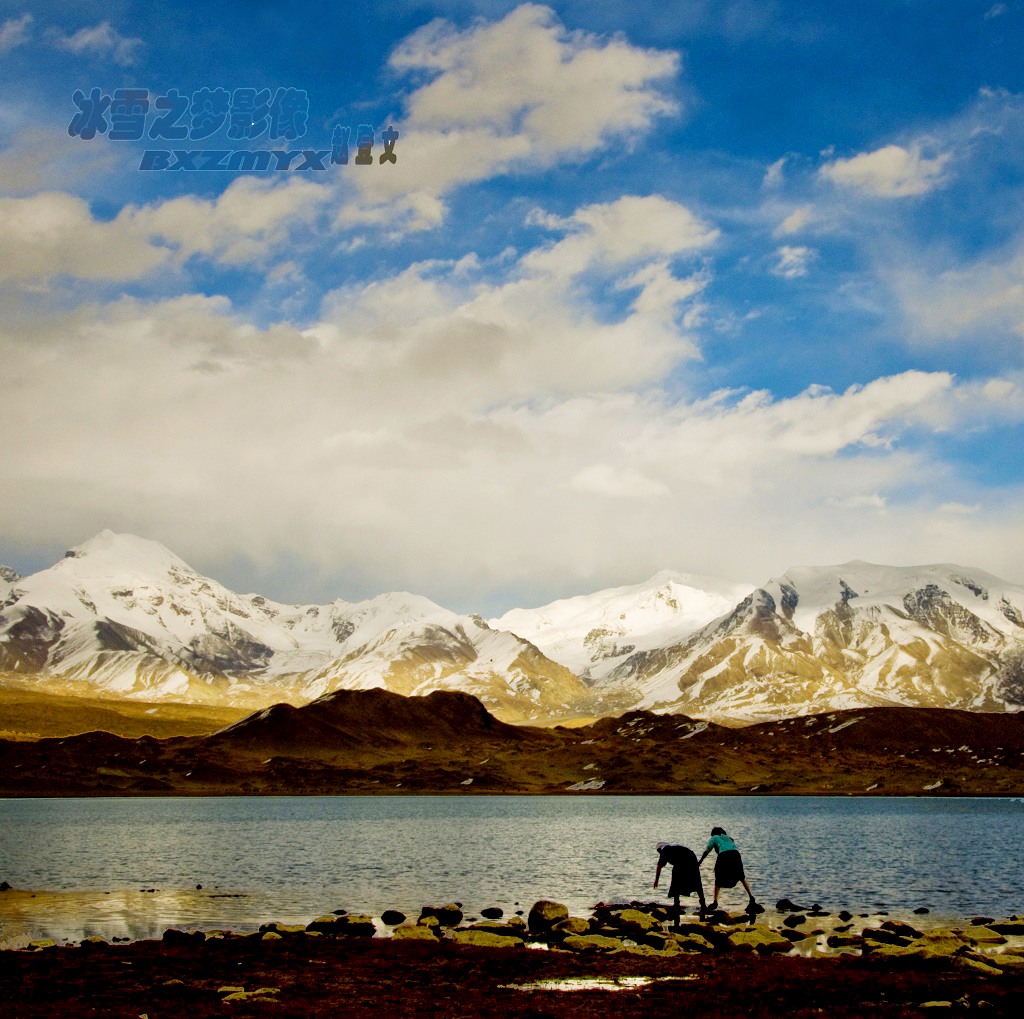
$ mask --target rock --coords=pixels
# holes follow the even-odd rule
[[[918,907],[913,910],[913,914],[920,915],[925,915],[930,913],[929,908],[925,907]]]
[[[438,940],[434,932],[436,925],[407,924],[403,924],[393,929],[392,938],[396,940],[417,940],[435,942]]]
[[[988,957],[988,961],[993,965],[1003,969],[1013,969],[1024,966],[1024,955],[1020,955],[1007,953],[1001,953]]]
[[[457,927],[463,920],[463,912],[459,903],[453,902],[443,906],[423,906],[420,915],[421,920],[427,917],[436,917],[440,926],[445,927]]]
[[[763,953],[788,952],[791,948],[791,942],[766,926],[760,925],[753,925],[746,930],[733,932],[728,939],[729,945],[736,950]]]
[[[457,930],[453,931],[451,935],[452,940],[461,945],[470,945],[479,947],[502,948],[523,946],[523,939],[516,937],[507,937],[479,929],[471,929]]]
[[[853,914],[846,910],[841,910],[838,915],[838,919],[844,923],[853,920]]]
[[[262,934],[261,940],[263,941],[282,940],[282,935],[274,931],[267,931]]]
[[[340,917],[333,914],[329,914],[318,917],[305,926],[306,931],[316,931],[326,934],[335,934],[335,925],[339,922]]]
[[[583,935],[590,933],[591,927],[590,923],[586,918],[570,916],[553,925],[550,932],[551,936],[559,936],[563,937],[573,935]]]
[[[975,944],[1006,944],[1007,940],[1003,935],[993,930],[989,927],[983,925],[969,927],[963,932],[962,937],[966,940]]]
[[[298,934],[304,933],[307,929],[306,925],[286,925],[275,922],[269,922],[260,926],[259,931],[262,933],[275,933],[279,935]]]
[[[84,939],[80,942],[80,946],[85,949],[98,949],[103,947],[107,947],[108,943],[102,937],[96,936],[91,936]]]
[[[992,965],[987,961],[974,956],[966,955],[955,957],[954,962],[957,968],[980,973],[991,976],[1001,976],[1003,971]]]
[[[1008,920],[1010,921],[994,922],[987,925],[989,929],[997,933],[1010,936],[1024,936],[1024,921],[1020,920]]]
[[[0,892],[6,892],[11,890],[12,886],[5,880],[0,883]]]
[[[787,927],[792,928],[799,926],[806,922],[806,916],[799,914],[792,914],[783,920],[783,925]]]
[[[883,929],[901,936],[913,939],[921,936],[921,932],[910,925],[899,921],[889,920],[884,922],[879,926]]]
[[[684,934],[670,933],[668,936],[671,942],[675,943],[681,951],[692,953],[709,953],[715,951],[715,945],[708,938],[696,933],[688,933]]]
[[[600,954],[606,954],[623,950],[624,946],[621,939],[592,934],[578,936],[572,935],[565,938],[561,943],[562,948],[575,952],[587,954],[595,953]]]
[[[185,931],[173,928],[170,928],[164,931],[162,940],[166,943],[172,945],[180,945],[206,941],[204,931]]]
[[[360,914],[347,914],[337,918],[333,932],[337,935],[349,937],[373,937],[376,930],[372,916]]]
[[[990,916],[978,916],[971,918],[971,924],[974,926],[986,926],[992,922],[994,918]]]
[[[528,918],[528,927],[532,934],[545,934],[558,922],[568,918],[569,914],[568,908],[563,904],[549,900],[539,900],[531,907]]]
[[[612,926],[622,931],[630,937],[641,936],[649,931],[658,929],[660,925],[656,919],[647,913],[636,909],[625,909],[616,913],[612,913],[607,922]]]
[[[524,924],[518,925],[494,921],[483,921],[475,924],[469,929],[491,934],[508,939],[509,938],[522,942],[526,937],[526,929]]]
[[[248,992],[243,989],[236,990],[225,995],[221,1001],[246,1001],[258,998],[265,1001],[278,1001],[274,996],[280,992],[280,988],[274,987],[261,987]]]
[[[48,938],[31,940],[28,944],[28,949],[35,951],[39,951],[50,948],[56,947],[56,941]]]
[[[804,931],[789,929],[777,932],[783,937],[793,943],[798,943],[812,938],[814,936]]]
[[[862,939],[859,935],[841,934],[834,934],[827,937],[826,944],[831,948],[860,948],[862,945]]]
[[[933,1000],[931,1001],[923,1002],[918,1007],[922,1009],[939,1008],[953,1008],[953,1002],[945,1000]]]
[[[787,898],[782,898],[776,902],[776,910],[780,912],[805,912],[809,907],[797,905]]]
[[[231,994],[239,992],[244,992],[244,986],[238,985],[226,985],[217,989],[217,993],[222,994]]]
[[[406,921],[406,915],[399,911],[390,909],[384,911],[381,916],[382,922],[388,926],[396,926]]]
[[[862,932],[865,949],[876,944],[885,944],[906,947],[911,943],[909,938],[883,928],[865,928]]]
[[[481,912],[481,916],[487,919],[499,919],[503,917],[503,910],[498,907],[485,907]]]

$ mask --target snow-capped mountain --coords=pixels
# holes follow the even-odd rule
[[[601,679],[603,688],[634,691],[639,706],[719,718],[747,719],[780,717],[813,711],[879,705],[905,705],[991,711],[1020,707],[1024,700],[1019,676],[1024,649],[1024,589],[979,570],[950,565],[893,567],[854,562],[839,566],[795,568],[750,593],[730,612],[700,628],[685,640],[634,652]]]
[[[729,612],[755,585],[664,570],[642,583],[559,600],[537,609],[514,609],[489,622],[496,628],[508,630],[533,643],[550,658],[566,666],[590,684],[599,683],[633,654],[680,643],[707,623]]]
[[[389,593],[354,605],[340,600],[327,605],[284,606],[258,595],[240,595],[201,575],[159,543],[106,531],[71,551],[52,568],[12,581],[0,604],[0,670],[32,674],[110,695],[261,707],[278,701],[304,702],[336,689],[385,688],[402,694],[422,694],[438,689],[467,691],[501,716],[519,721],[561,716],[587,697],[586,687],[570,672],[512,633],[494,630],[478,617],[461,616],[413,594]]]
[[[516,609],[492,621],[456,614],[414,594],[390,593],[356,604],[284,605],[254,594],[239,595],[200,574],[156,542],[104,531],[48,569],[24,578],[7,569],[0,576],[0,671],[57,690],[152,700],[175,700],[259,708],[282,701],[301,704],[334,690],[382,688],[404,695],[456,690],[474,695],[504,721],[548,723],[573,717],[615,715],[639,707],[725,721],[773,718],[836,709],[884,705],[1000,710],[1024,708],[1024,589],[979,570],[949,565],[893,567],[854,562],[838,566],[796,568],[760,587],[667,572],[640,584],[562,600],[537,609]]]

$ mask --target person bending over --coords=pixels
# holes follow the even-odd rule
[[[747,912],[752,913],[760,911],[745,875],[742,859],[734,841],[730,838],[723,828],[717,826],[712,829],[710,838],[698,865],[702,863],[712,850],[716,852],[714,898],[708,910],[712,911],[718,909],[718,896],[720,888],[732,888],[738,883],[742,884],[749,896]]]
[[[656,846],[659,853],[653,887],[658,888],[661,872],[664,866],[671,865],[672,873],[668,894],[674,901],[673,910],[673,926],[678,927],[681,915],[680,897],[697,893],[702,918],[706,910],[705,899],[697,857],[693,851],[684,845],[664,842],[659,842]]]

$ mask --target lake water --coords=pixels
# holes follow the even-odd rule
[[[32,936],[152,937],[171,924],[252,929],[268,919],[298,923],[338,908],[375,914],[394,907],[414,917],[425,903],[460,901],[471,915],[490,905],[512,912],[546,896],[566,903],[573,913],[586,914],[597,901],[659,898],[651,889],[658,841],[680,841],[701,852],[713,825],[724,826],[738,843],[754,893],[769,906],[782,896],[828,909],[906,915],[920,905],[941,916],[1024,914],[1024,804],[1021,800],[743,797],[387,797],[0,799],[0,877],[19,891],[0,894],[0,944]],[[722,906],[738,908],[746,901],[741,889],[722,893]],[[703,867],[710,899],[713,860]],[[23,890],[57,893],[26,898]]]

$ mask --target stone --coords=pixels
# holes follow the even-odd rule
[[[954,962],[957,968],[968,970],[991,976],[1001,976],[1003,971],[997,967],[992,965],[987,961],[974,956],[967,955],[963,955],[954,958]]]
[[[230,994],[240,992],[244,992],[244,986],[238,985],[226,985],[218,988],[217,993],[222,994]]]
[[[523,942],[526,937],[526,930],[523,924],[517,925],[495,921],[482,921],[472,925],[469,929]]]
[[[929,907],[918,907],[913,910],[914,915],[925,915],[930,913]]]
[[[97,949],[102,947],[106,947],[108,943],[102,937],[96,936],[91,936],[84,939],[80,943],[80,947],[87,949]]]
[[[793,943],[798,943],[814,937],[810,934],[799,930],[787,929],[778,932],[780,935]]]
[[[420,915],[420,919],[431,916],[436,917],[440,926],[445,927],[456,927],[462,922],[464,914],[459,903],[454,902],[441,906],[423,906]]]
[[[372,917],[364,914],[347,914],[337,918],[333,933],[340,936],[351,937],[371,937],[375,934],[376,928]]]
[[[989,929],[1001,934],[1011,936],[1024,936],[1024,920],[1018,920],[1012,919],[1008,921],[994,922],[987,925]]]
[[[844,923],[853,920],[853,914],[846,910],[841,910],[838,915],[838,919]]]
[[[766,926],[760,925],[753,925],[748,929],[731,933],[728,939],[729,945],[734,949],[742,951],[754,951],[760,953],[788,952],[791,948],[791,942]]]
[[[279,935],[298,934],[304,933],[307,929],[305,925],[287,925],[274,922],[269,922],[260,926],[259,931],[262,933],[275,933]]]
[[[970,919],[973,926],[986,926],[992,922],[994,918],[990,916],[976,916]]]
[[[1024,955],[1020,955],[1009,953],[1001,953],[988,957],[988,961],[993,965],[1003,969],[1013,969],[1024,966]]]
[[[282,935],[274,931],[267,931],[262,934],[261,940],[263,941],[282,940]]]
[[[36,939],[29,942],[27,947],[31,950],[38,951],[49,948],[56,947],[56,941],[48,938],[44,938],[40,939]]]
[[[405,914],[397,910],[386,910],[381,914],[381,919],[384,924],[388,926],[396,926],[405,922],[406,918]]]
[[[480,911],[483,918],[495,920],[502,918],[504,914],[502,909],[498,907],[487,907]]]
[[[918,1007],[922,1009],[929,1009],[934,1008],[938,1009],[943,1008],[953,1008],[953,1002],[945,1000],[933,1000],[921,1003]]]
[[[185,931],[173,928],[170,928],[164,931],[162,940],[167,944],[176,945],[188,944],[205,941],[205,933],[201,931]]]
[[[427,925],[415,924],[403,924],[393,929],[392,938],[396,940],[417,940],[435,942],[438,940],[434,932],[435,927]]]
[[[783,919],[783,925],[792,928],[799,926],[806,922],[806,916],[799,914],[792,914]]]
[[[565,919],[557,922],[551,929],[551,933],[564,936],[575,935],[583,935],[590,932],[590,923],[587,919],[579,917],[570,916]]]
[[[971,926],[964,930],[961,936],[967,941],[976,944],[1006,944],[1007,940],[1003,935],[993,930],[989,927],[983,926]]]
[[[862,934],[865,944],[865,948],[872,947],[876,944],[884,944],[905,947],[909,945],[911,939],[884,928],[864,928]]]
[[[246,1001],[254,999],[260,999],[266,1001],[274,1001],[278,1000],[273,996],[280,992],[280,988],[274,987],[261,987],[248,992],[243,989],[237,990],[226,995],[221,999],[224,1001]]]
[[[897,920],[887,920],[880,925],[882,929],[887,930],[900,936],[913,939],[921,936],[921,932],[910,925]]]
[[[558,922],[568,918],[569,914],[568,908],[563,904],[549,900],[539,900],[531,907],[528,918],[528,927],[532,934],[545,934]]]
[[[342,919],[338,916],[333,914],[329,914],[318,917],[305,926],[306,931],[317,931],[326,934],[335,934],[335,925]]]
[[[688,933],[684,934],[670,933],[668,938],[678,946],[681,951],[691,953],[709,953],[715,951],[715,945],[708,938],[696,933]]]
[[[809,907],[797,905],[787,898],[782,898],[776,902],[776,910],[780,912],[805,912]]]
[[[6,892],[11,890],[12,886],[5,880],[0,883],[0,892]]]
[[[507,937],[482,930],[470,928],[466,929],[454,930],[451,934],[451,939],[461,945],[469,945],[479,947],[499,948],[518,947],[523,945],[523,939],[516,937]]]
[[[862,939],[859,935],[841,934],[834,934],[827,937],[826,944],[831,948],[860,948],[862,945]]]
[[[607,954],[624,950],[624,946],[621,939],[592,934],[578,936],[572,935],[564,939],[561,943],[562,948],[575,952],[587,954]]]
[[[618,929],[628,936],[636,938],[641,937],[646,933],[653,930],[659,929],[660,925],[656,919],[647,913],[636,909],[626,909],[612,914],[607,921],[609,925]]]

